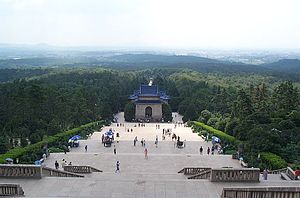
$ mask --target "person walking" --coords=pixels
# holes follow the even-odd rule
[[[148,151],[146,147],[144,151],[145,157],[145,159],[148,159]]]
[[[117,153],[116,148],[114,144],[114,150],[113,150],[115,155],[116,155],[116,151]]]
[[[64,158],[61,162],[61,167],[63,168],[65,164],[65,160]]]
[[[118,160],[116,163],[116,169],[115,173],[119,172],[120,174],[120,162]]]
[[[200,153],[202,156],[203,152],[203,147],[201,146],[199,150],[200,150]]]
[[[215,150],[213,145],[211,149],[211,154],[214,155],[214,150]]]
[[[209,156],[210,152],[210,147],[208,147],[207,149],[207,153]]]
[[[143,147],[146,147],[146,143],[144,138],[143,143]]]
[[[267,180],[268,176],[268,172],[266,168],[265,170],[264,168],[263,175],[264,180]]]
[[[88,148],[87,144],[86,146],[85,144],[85,152],[87,152]]]
[[[55,164],[55,169],[59,169],[59,164],[56,159]]]

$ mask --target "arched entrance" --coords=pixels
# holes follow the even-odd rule
[[[145,113],[145,117],[147,118],[151,118],[152,116],[152,109],[149,105],[147,108],[146,106]]]

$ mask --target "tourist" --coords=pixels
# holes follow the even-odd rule
[[[202,156],[203,151],[203,147],[201,145],[200,149],[200,153]]]
[[[116,148],[114,144],[114,149],[113,149],[115,156],[116,154]]]
[[[68,162],[70,163],[67,165],[72,166],[72,162]]]
[[[148,151],[146,147],[144,151],[145,157],[145,159],[148,159]]]
[[[85,144],[85,152],[87,152],[88,148],[87,144],[86,146]]]
[[[141,146],[143,146],[144,141],[142,137],[141,142]]]
[[[137,136],[134,138],[134,146],[136,146],[136,142],[138,141]]]
[[[63,168],[65,164],[65,160],[64,158],[61,162],[61,164],[62,168]]]
[[[68,165],[66,159],[64,162],[64,166],[67,166]]]
[[[46,160],[46,155],[45,152],[42,156],[44,161]]]
[[[211,150],[211,154],[214,155],[214,146],[212,146]]]
[[[131,127],[131,132],[133,132],[133,129]]]
[[[145,138],[143,141],[143,147],[146,147]]]
[[[56,159],[55,164],[55,169],[59,169],[59,164]]]
[[[102,134],[102,139],[101,137],[102,141],[102,145],[104,141],[104,134]]]
[[[263,174],[264,181],[265,180],[267,180],[268,174],[268,173],[267,169],[264,169]]]
[[[120,162],[118,160],[116,163],[116,169],[115,173],[119,172],[120,174]]]
[[[208,147],[207,149],[207,153],[209,156],[210,152],[210,147]]]

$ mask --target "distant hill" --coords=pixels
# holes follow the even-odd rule
[[[298,59],[282,59],[276,62],[265,64],[260,65],[266,68],[270,69],[274,71],[287,73],[296,74],[300,74],[300,60]]]
[[[80,53],[75,56],[60,56],[12,59],[6,59],[0,60],[0,68],[15,68],[46,67],[50,67],[54,66],[59,67],[98,67],[102,67],[115,69],[128,70],[159,68],[186,69],[184,68],[191,69],[202,72],[212,72],[235,73],[247,72],[254,73],[264,73],[271,72],[270,69],[265,67],[235,62],[223,61],[195,56],[172,55],[152,54],[125,54],[106,56],[95,55],[83,53]]]
[[[121,55],[111,56],[110,59],[122,62],[138,62],[143,63],[150,62],[154,63],[155,62],[172,64],[185,63],[221,63],[222,61],[206,58],[194,56],[174,55],[168,55],[150,54],[125,54]]]

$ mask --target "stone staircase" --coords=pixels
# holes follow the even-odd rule
[[[83,177],[85,176],[81,175],[78,174],[65,171],[63,171],[47,167],[42,167],[42,176],[45,177]]]

